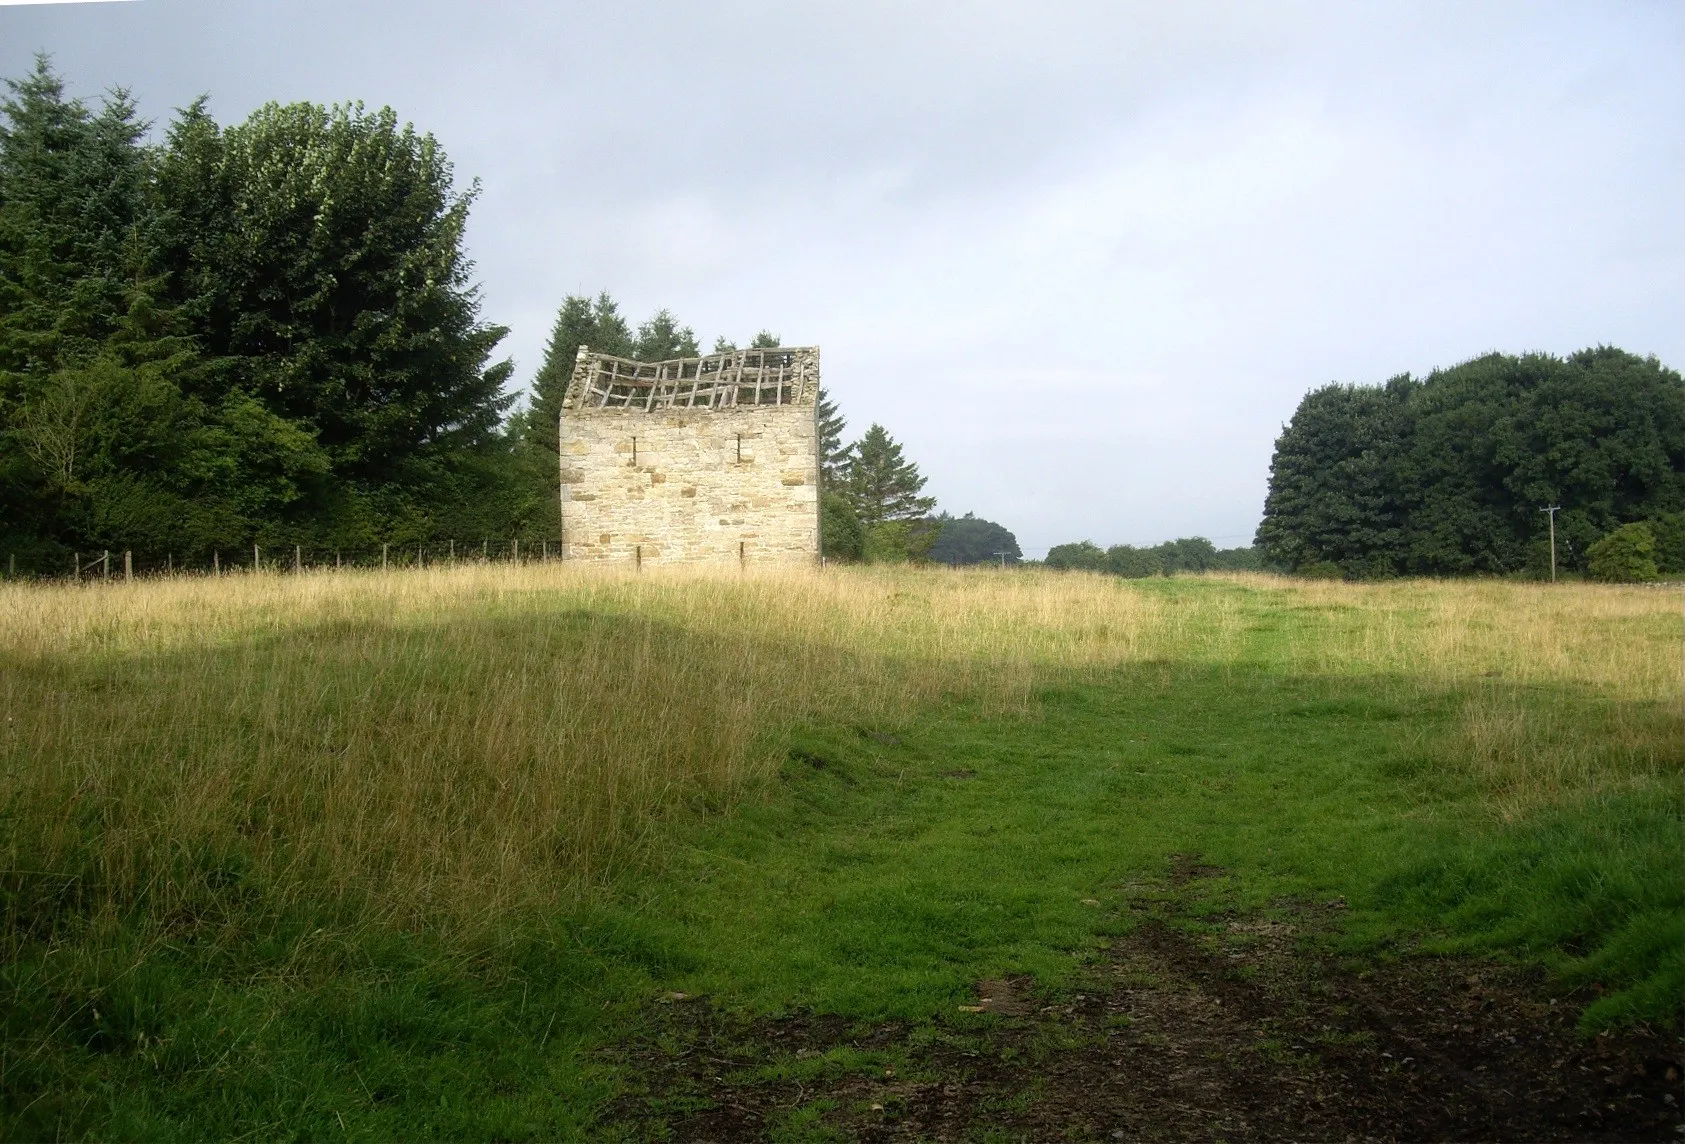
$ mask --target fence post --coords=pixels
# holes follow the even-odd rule
[[[295,544],[295,573],[301,572],[302,568],[301,563],[301,546]]]
[[[547,540],[541,542],[541,563],[547,563],[548,559],[548,549]]]
[[[82,572],[80,561],[80,555],[78,551],[73,555],[74,578],[79,582]]]
[[[220,561],[219,550],[213,550],[213,575],[220,577]]]
[[[8,579],[16,579],[16,563],[15,552],[9,555],[8,563],[9,565]]]
[[[483,562],[489,562],[489,538],[483,538],[482,551],[482,558]]]
[[[261,570],[261,548],[254,542],[253,549],[253,570],[254,574]]]
[[[336,549],[335,554],[335,567],[337,571],[341,566],[341,555],[340,550]]]
[[[423,545],[418,544],[417,557],[417,563],[416,567],[419,569],[423,567]]]
[[[132,550],[125,550],[124,557],[124,578],[126,582],[132,582],[133,577],[132,564]]]
[[[109,580],[110,566],[110,554],[109,550],[103,550],[102,565],[102,581]]]
[[[386,571],[388,567],[388,559],[389,543],[383,543],[382,548],[382,570]]]
[[[454,549],[454,539],[449,541],[449,563],[453,565],[455,560]]]
[[[516,538],[512,540],[512,552],[511,563],[519,563],[519,540]]]

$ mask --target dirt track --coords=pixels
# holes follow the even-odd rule
[[[1025,980],[979,982],[974,1004],[936,1027],[892,1023],[864,1028],[821,1015],[733,1024],[697,998],[657,1005],[647,1037],[612,1054],[636,1081],[606,1119],[636,1137],[698,1141],[786,1139],[923,1140],[1683,1140],[1681,1040],[1645,1029],[1584,1040],[1575,1036],[1576,998],[1547,998],[1540,979],[1470,959],[1412,958],[1359,970],[1304,951],[1302,933],[1326,925],[1339,903],[1293,910],[1287,920],[1234,920],[1219,932],[1195,935],[1173,924],[1158,906],[1140,905],[1142,922],[1059,996],[1034,996]],[[804,1070],[790,1066],[843,1047],[903,1061],[900,1068]]]

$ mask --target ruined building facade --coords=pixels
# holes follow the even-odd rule
[[[819,555],[819,455],[816,416],[819,381],[818,347],[756,349],[652,363],[597,354],[581,347],[560,418],[562,545],[564,558],[628,563],[815,563]]]

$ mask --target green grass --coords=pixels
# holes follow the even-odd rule
[[[569,906],[515,914],[489,930],[351,925],[332,902],[261,909],[262,885],[212,898],[222,913],[163,929],[106,908],[17,937],[0,977],[5,1023],[4,1134],[14,1138],[582,1137],[621,1081],[597,1051],[634,1032],[661,994],[679,990],[745,1016],[812,1010],[859,1020],[941,1021],[961,1034],[991,1019],[956,1012],[978,979],[1027,973],[1052,989],[1128,920],[1118,908],[1137,882],[1163,880],[1175,855],[1222,868],[1181,891],[1193,915],[1344,896],[1350,908],[1340,944],[1351,956],[1396,957],[1414,948],[1455,949],[1544,963],[1561,983],[1600,986],[1586,1029],[1636,1020],[1676,1024],[1685,983],[1685,875],[1678,780],[1590,788],[1511,814],[1497,813],[1480,774],[1453,763],[1471,697],[1594,729],[1609,718],[1657,719],[1652,703],[1558,685],[1452,684],[1381,674],[1343,676],[1286,670],[1271,654],[1272,641],[1292,637],[1291,616],[1261,593],[1254,609],[1259,653],[1222,665],[1167,658],[1048,679],[1024,715],[962,697],[926,704],[895,722],[809,719],[773,732],[785,761],[775,777],[747,787],[729,814],[698,805],[657,822],[638,862],[618,866]],[[182,862],[237,889],[252,875],[233,858],[187,853]],[[1225,586],[1175,582],[1152,589],[1169,594],[1233,591]],[[810,1066],[883,1068],[878,1057]]]

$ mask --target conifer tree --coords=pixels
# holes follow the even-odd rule
[[[920,474],[916,464],[905,459],[902,448],[880,424],[874,423],[862,438],[850,448],[842,489],[867,529],[890,522],[911,522],[925,519],[936,504],[935,498],[920,495],[928,479]]]
[[[669,310],[662,308],[639,326],[632,356],[641,361],[660,361],[699,355],[699,347],[693,330],[687,326],[681,326],[676,318]]]
[[[525,419],[528,438],[555,452],[561,404],[572,377],[579,346],[616,356],[632,356],[634,343],[631,330],[612,297],[604,290],[593,300],[583,295],[570,295],[564,300],[553,326],[542,364],[533,382],[531,402]]]
[[[817,410],[818,440],[822,481],[826,488],[838,488],[845,480],[849,451],[841,441],[847,423],[838,406],[830,397],[826,389],[821,385],[817,395]]]

